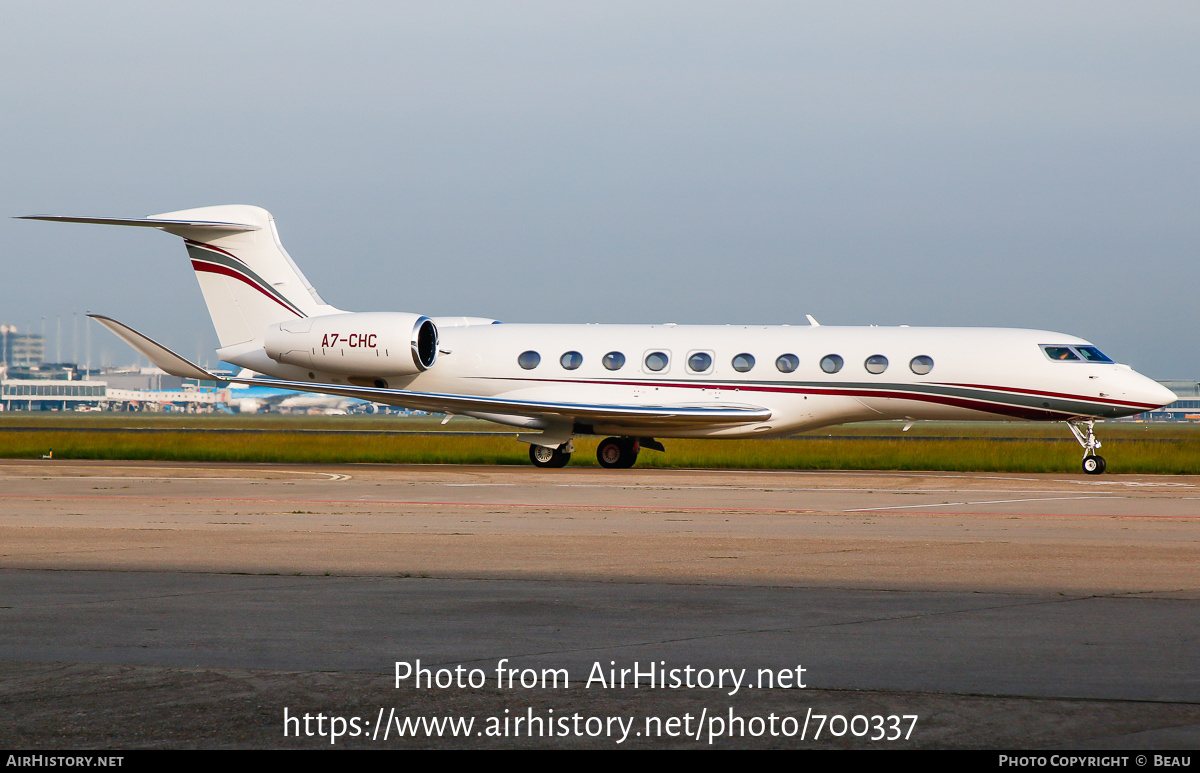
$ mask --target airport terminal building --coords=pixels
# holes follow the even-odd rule
[[[98,411],[102,410],[179,411],[190,412],[220,410],[229,402],[229,390],[185,384],[182,379],[150,373],[135,374],[115,373],[88,374],[81,378],[74,365],[42,365],[38,367],[0,370],[0,411]]]
[[[102,381],[46,379],[0,379],[0,401],[5,411],[18,410],[77,410],[82,407],[94,407],[99,411],[99,404],[106,399],[106,383]]]
[[[1135,421],[1177,421],[1200,422],[1200,382],[1194,380],[1176,379],[1158,380],[1162,385],[1173,391],[1179,399],[1170,405],[1131,417]]]
[[[0,325],[0,363],[12,367],[26,367],[39,366],[44,360],[45,352],[43,336],[34,334],[19,334],[15,326]]]

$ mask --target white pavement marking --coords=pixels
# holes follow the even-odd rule
[[[1123,481],[1119,480],[1103,481],[1079,480],[1057,480],[1054,482],[1073,483],[1078,485],[1113,486],[1142,487],[1178,487],[1195,488],[1194,484],[1190,484],[1175,482],[1139,481]]]
[[[35,479],[39,480],[52,479],[107,480],[144,481],[240,481],[253,479],[247,476],[235,477],[201,476],[108,476],[77,474],[50,476],[42,474],[34,475],[20,475],[0,476],[0,480],[26,480]],[[329,481],[345,481],[353,479],[351,475],[316,471],[272,470],[271,473],[326,476]],[[232,470],[236,472],[263,473],[259,470]]]
[[[1081,500],[1098,499],[1124,499],[1124,497],[1083,496],[1079,497],[1056,497],[1042,498],[997,500],[970,502],[954,502],[914,505],[873,507],[843,510],[842,512],[858,512],[882,510],[905,509],[951,506],[973,505],[1043,501]]]
[[[455,483],[443,482],[438,485],[453,487],[489,487],[512,486],[518,485],[515,483]]]

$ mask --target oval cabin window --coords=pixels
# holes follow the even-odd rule
[[[668,363],[668,356],[663,352],[652,352],[646,356],[644,363],[647,370],[654,372],[658,372],[664,370]]]
[[[933,369],[934,363],[932,357],[921,355],[913,358],[910,362],[910,368],[916,375],[926,375]]]

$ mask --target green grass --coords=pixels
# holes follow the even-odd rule
[[[528,464],[527,448],[502,427],[459,417],[443,427],[438,418],[350,417],[107,414],[10,414],[0,416],[0,458],[38,458],[52,448],[55,458],[84,459],[318,463]],[[1081,451],[1064,426],[1017,423],[920,423],[904,434],[896,421],[829,428],[791,439],[709,440],[665,439],[667,454],[643,450],[637,466],[665,468],[944,470],[1079,473]],[[1098,427],[1110,473],[1200,474],[1200,425],[1107,424]],[[596,438],[578,438],[572,466],[595,466]],[[498,431],[497,436],[429,435],[399,434],[395,430],[440,431]],[[379,435],[331,434],[292,434],[298,430],[379,430]],[[158,430],[153,432],[123,432],[130,427]],[[184,429],[210,429],[214,432],[188,432]]]
[[[0,458],[40,457],[52,448],[55,458],[202,461],[322,463],[397,463],[516,464],[527,460],[527,446],[507,437],[481,437],[402,435],[365,436],[336,434],[300,436],[283,431],[258,433],[200,433],[169,431],[152,433],[118,432],[91,433],[40,430],[33,432],[0,432]]]
[[[12,411],[0,413],[0,428],[68,428],[217,429],[275,429],[286,431],[298,429],[387,430],[446,430],[505,431],[500,425],[466,417],[455,417],[445,426],[441,425],[442,416],[407,417],[371,415],[319,416],[277,414],[203,414],[120,412],[41,412]]]

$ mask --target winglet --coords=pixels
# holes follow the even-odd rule
[[[169,374],[184,378],[202,380],[223,381],[223,379],[178,355],[150,338],[111,318],[95,314],[87,315],[94,319],[127,343],[161,369]]]

